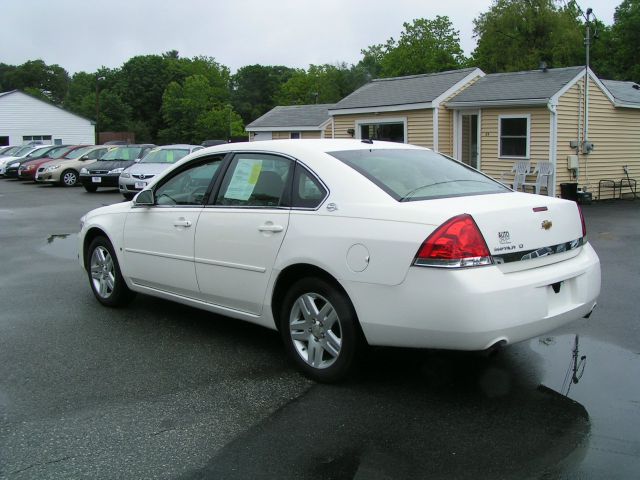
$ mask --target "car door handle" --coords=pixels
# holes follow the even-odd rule
[[[284,230],[284,227],[280,225],[270,224],[265,224],[259,227],[258,226],[258,230],[264,232],[280,232]]]
[[[192,224],[192,222],[188,220],[182,218],[174,221],[174,226],[179,227],[190,227]]]

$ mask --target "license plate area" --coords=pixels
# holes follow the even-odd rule
[[[92,177],[92,183],[101,183],[102,179],[101,177]]]
[[[138,189],[144,189],[146,187],[147,183],[147,182],[146,182],[139,181],[135,182],[135,188]]]
[[[562,312],[572,308],[574,301],[574,295],[576,280],[575,278],[549,284],[546,288],[546,293],[548,309],[548,313],[551,314]]]

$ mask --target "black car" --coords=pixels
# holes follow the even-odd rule
[[[5,174],[6,178],[18,178],[19,168],[23,163],[45,157],[56,151],[64,149],[68,149],[71,145],[50,145],[50,146],[39,148],[33,151],[24,157],[16,160],[6,167]]]
[[[147,154],[146,153],[157,145],[151,144],[129,144],[115,147],[107,152],[104,156],[94,163],[87,167],[80,170],[80,181],[87,192],[95,192],[99,187],[112,188],[118,188],[118,179],[123,170],[134,164]]]

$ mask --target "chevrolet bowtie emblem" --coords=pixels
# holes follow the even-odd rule
[[[547,220],[546,220],[542,222],[541,227],[541,228],[545,230],[549,230],[552,226],[552,222]]]

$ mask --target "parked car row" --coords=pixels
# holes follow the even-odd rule
[[[32,145],[1,147],[0,152],[0,176],[70,187],[81,184],[87,192],[96,192],[99,187],[113,188],[117,187],[126,199],[131,200],[136,193],[144,188],[150,179],[185,156],[204,147],[196,145],[176,145],[158,146],[151,144],[128,144],[126,145]]]

